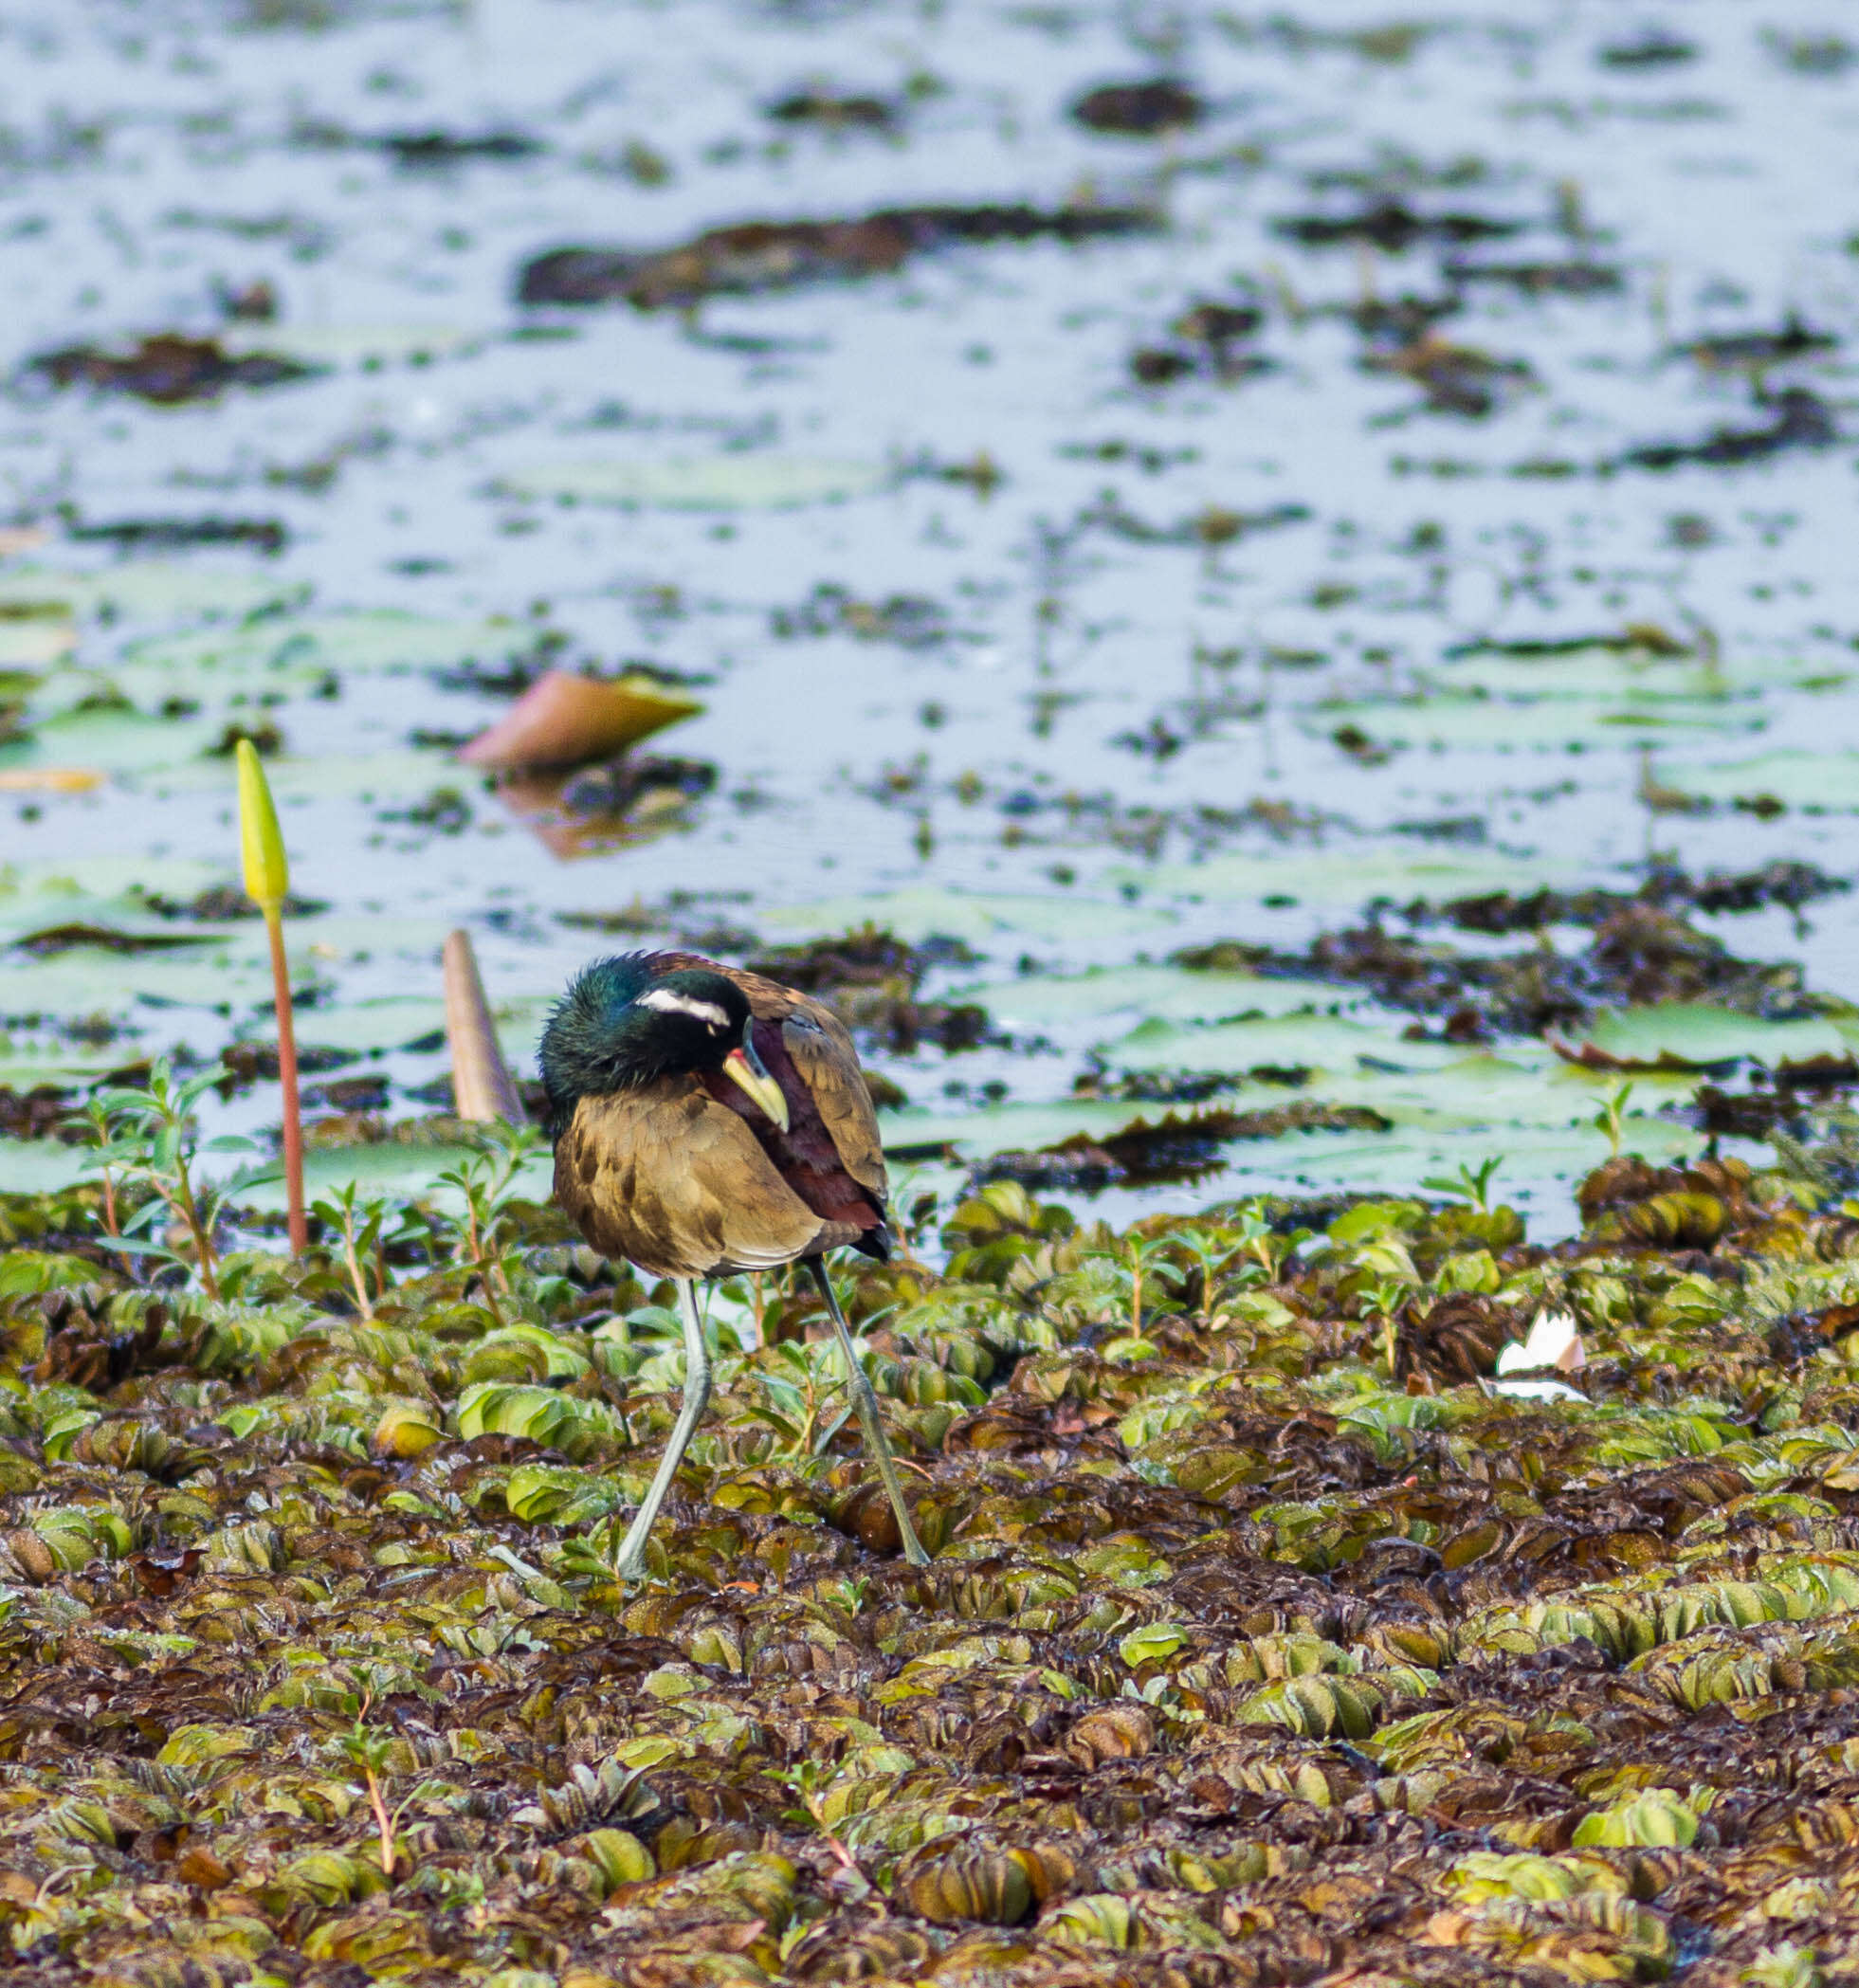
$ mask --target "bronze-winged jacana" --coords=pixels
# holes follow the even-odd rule
[[[887,1259],[886,1175],[875,1119],[850,1035],[829,1009],[772,980],[683,952],[631,954],[594,962],[574,981],[549,1021],[538,1052],[555,1147],[555,1195],[595,1249],[677,1282],[687,1359],[683,1404],[659,1468],[622,1545],[617,1570],[626,1579],[644,1577],[647,1537],[708,1398],[711,1367],[696,1299],[696,1281],[804,1262],[824,1297],[840,1343],[866,1447],[881,1472],[909,1560],[928,1559],[912,1525],[871,1389],[821,1259],[838,1245]]]

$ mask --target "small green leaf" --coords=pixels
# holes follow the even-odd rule
[[[100,1419],[100,1410],[66,1409],[49,1416],[45,1424],[42,1437],[44,1452],[48,1461],[68,1461],[76,1439],[82,1432]]]
[[[1589,1815],[1576,1827],[1572,1841],[1575,1848],[1687,1848],[1695,1841],[1701,1822],[1695,1811],[1669,1789],[1652,1788],[1613,1808]]]
[[[1174,1623],[1161,1623],[1145,1626],[1131,1632],[1121,1640],[1119,1650],[1123,1662],[1134,1670],[1148,1662],[1158,1661],[1181,1649],[1188,1640],[1184,1632]]]

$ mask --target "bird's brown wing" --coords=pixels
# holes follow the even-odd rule
[[[839,1017],[825,1004],[768,977],[692,955],[662,955],[681,967],[701,966],[719,973],[743,990],[756,1021],[776,1023],[795,1069],[809,1088],[842,1164],[852,1179],[883,1199],[887,1191],[887,1177],[877,1122],[851,1036]]]
[[[611,1096],[583,1097],[556,1147],[556,1197],[595,1249],[609,1256],[627,1258],[652,1275],[687,1278],[770,1268],[852,1239],[859,1231],[821,1218],[790,1189],[744,1122],[688,1079],[677,1076]]]
[[[847,1175],[883,1200],[887,1189],[887,1177],[877,1122],[852,1042],[838,1018],[815,1002],[809,1002],[782,1022],[781,1036],[794,1067],[811,1094],[822,1120]]]

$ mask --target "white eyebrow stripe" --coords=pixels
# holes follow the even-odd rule
[[[715,1028],[725,1028],[728,1023],[728,1015],[720,1005],[692,997],[671,989],[654,988],[640,996],[638,1004],[663,1012],[683,1013],[701,1020]]]

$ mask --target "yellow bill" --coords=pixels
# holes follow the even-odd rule
[[[780,1086],[769,1072],[751,1044],[745,1041],[743,1045],[730,1051],[723,1061],[722,1069],[762,1110],[784,1134],[790,1127],[789,1104]]]

